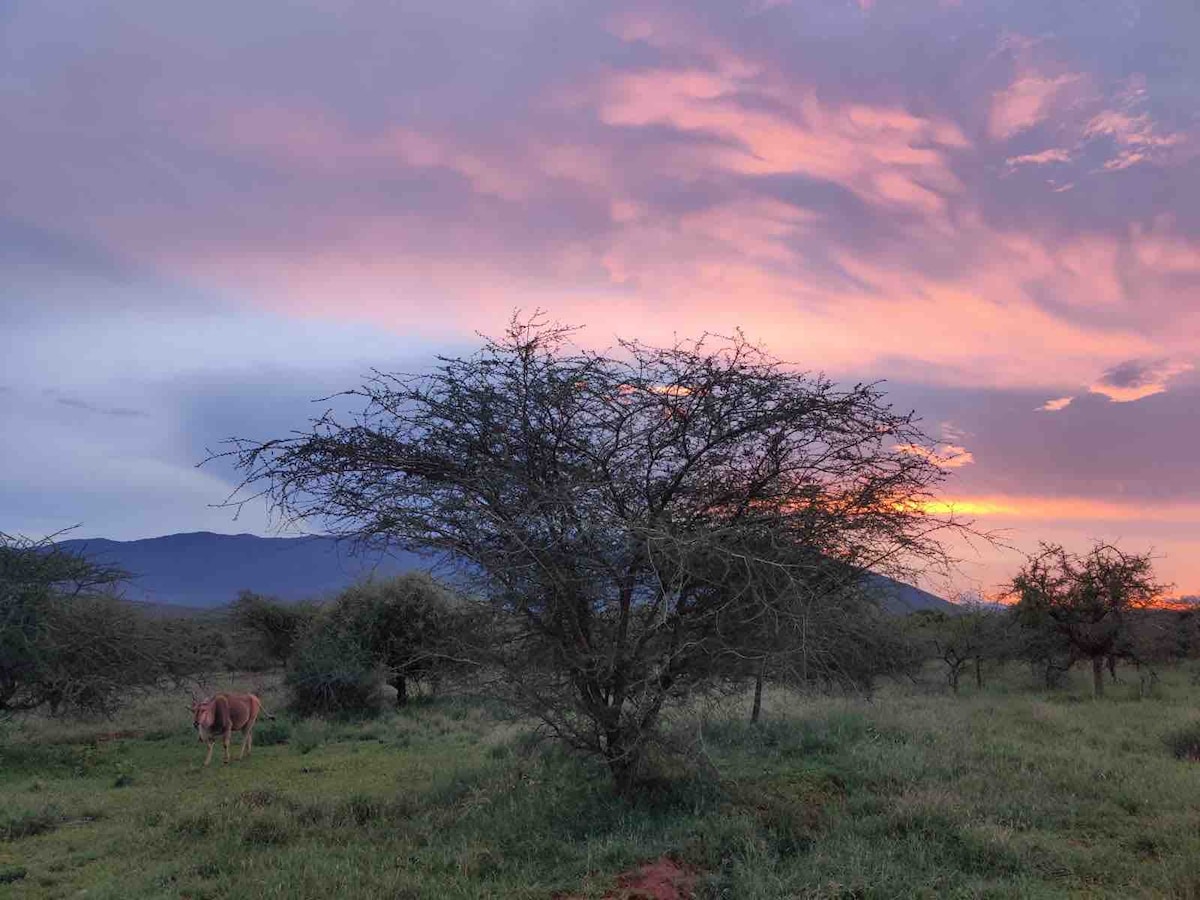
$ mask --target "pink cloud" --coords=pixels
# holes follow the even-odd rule
[[[916,363],[927,379],[983,385],[1050,388],[1094,383],[1096,372],[1130,359],[1185,358],[1200,348],[1180,319],[1145,313],[1179,307],[1179,280],[1197,273],[1197,248],[1169,221],[1121,233],[1090,233],[1027,217],[1020,226],[991,223],[959,173],[977,151],[953,117],[898,101],[840,99],[757,57],[750,58],[685,18],[639,13],[614,19],[612,32],[655,51],[637,72],[606,70],[547,85],[529,104],[549,119],[480,132],[443,123],[359,129],[333,112],[278,106],[220,107],[216,115],[176,123],[199,131],[211,146],[303,181],[323,184],[317,203],[275,209],[270,194],[240,214],[267,222],[271,238],[252,247],[211,233],[157,241],[162,222],[132,207],[110,213],[113,245],[253,301],[316,316],[355,314],[401,330],[435,328],[434,317],[469,331],[500,326],[513,307],[544,306],[565,320],[592,322],[603,335],[628,331],[631,322],[651,340],[695,327],[728,330],[740,324],[785,356],[840,372]],[[758,176],[798,175],[847,190],[869,211],[865,237],[841,241],[831,236],[838,209],[806,208],[761,194]],[[992,111],[1005,130],[1073,99],[1080,76],[1022,58],[1023,71]],[[442,177],[457,176],[467,197],[455,214],[370,205],[357,179]],[[1063,162],[1069,150],[1058,148],[1009,158],[1010,168]],[[1127,117],[1097,123],[1096,135],[1143,134],[1146,127]],[[565,228],[537,224],[538,203],[552,207]],[[663,184],[690,202],[665,204],[655,193]],[[305,226],[295,233],[278,225],[284,215]],[[664,125],[684,139],[661,139]],[[597,224],[576,228],[590,214]]]
[[[1069,406],[1074,400],[1074,396],[1067,396],[1049,400],[1044,404],[1036,409],[1038,411],[1056,412],[1062,410]]]
[[[393,127],[376,134],[355,134],[344,124],[325,113],[286,107],[259,107],[236,110],[214,123],[209,130],[209,139],[226,147],[235,146],[288,166],[333,174],[351,167],[369,167],[381,172],[396,171],[406,168],[428,169],[441,168],[457,173],[467,179],[478,193],[510,200],[524,199],[535,189],[533,182],[524,172],[466,148],[452,138],[410,128]]]
[[[941,513],[953,513],[970,518],[1020,519],[1024,521],[1071,522],[1148,522],[1182,524],[1200,523],[1200,504],[1149,504],[1145,502],[1113,501],[1082,497],[1052,497],[996,494],[976,496],[954,496],[924,504],[929,511]]]
[[[1006,167],[1013,168],[1025,165],[1033,165],[1038,166],[1056,163],[1066,163],[1071,161],[1072,155],[1069,150],[1062,148],[1052,148],[1040,152],[1011,157],[1005,160]]]
[[[1107,370],[1101,378],[1089,386],[1090,392],[1102,395],[1114,402],[1123,403],[1132,402],[1165,392],[1170,381],[1178,375],[1191,371],[1194,367],[1191,363],[1166,360],[1154,360],[1148,361],[1130,360]]]
[[[600,116],[605,123],[622,128],[665,124],[684,132],[713,137],[713,145],[680,151],[676,157],[698,172],[724,170],[741,174],[802,174],[840,184],[870,203],[925,212],[943,210],[946,196],[957,194],[963,189],[949,167],[947,153],[970,146],[959,128],[947,120],[917,117],[902,108],[859,105],[838,108],[821,103],[811,90],[798,86],[705,71],[655,70],[613,75],[601,86]],[[772,103],[752,106],[744,102],[746,92],[758,94]]]
[[[940,468],[953,469],[960,468],[971,464],[975,461],[974,454],[961,445],[949,444],[943,444],[935,450],[918,445],[904,444],[895,448],[900,452],[918,456],[928,459]]]
[[[1082,75],[1071,73],[1051,76],[1032,72],[1027,72],[1020,75],[1007,87],[993,96],[988,122],[988,133],[995,140],[1006,140],[1040,123],[1049,117],[1056,106],[1069,89],[1080,86],[1084,80]]]
[[[1147,270],[1160,274],[1181,275],[1200,275],[1200,242],[1188,240],[1176,233],[1170,219],[1163,219],[1150,228],[1135,223],[1131,230],[1132,244],[1138,263]]]

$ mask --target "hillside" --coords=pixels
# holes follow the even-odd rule
[[[141,602],[208,609],[230,603],[242,588],[292,601],[327,596],[368,575],[386,576],[416,569],[429,570],[430,560],[413,554],[362,557],[352,555],[347,545],[329,537],[265,538],[247,534],[231,535],[197,532],[124,542],[101,539],[63,541],[61,547],[128,570],[134,577],[125,593],[128,599]],[[953,604],[918,588],[876,574],[875,579],[885,610],[903,614],[925,608],[953,610]]]
[[[885,576],[876,574],[871,577],[875,590],[879,593],[883,607],[889,612],[903,614],[929,609],[952,613],[959,611],[957,606],[941,597],[917,587]]]
[[[125,569],[134,576],[124,594],[133,601],[211,609],[231,602],[240,590],[247,589],[289,600],[317,598],[338,592],[354,581],[372,574],[385,576],[415,569],[429,569],[428,562],[412,554],[397,553],[386,557],[352,555],[347,545],[328,537],[264,538],[247,534],[231,535],[197,532],[124,542],[101,539],[63,541],[61,547]]]

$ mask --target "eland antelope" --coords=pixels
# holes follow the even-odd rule
[[[252,732],[262,707],[261,700],[253,694],[219,693],[204,700],[195,700],[190,707],[193,713],[193,725],[200,741],[208,744],[208,750],[204,763],[205,768],[210,764],[214,744],[218,736],[222,738],[224,749],[224,763],[230,763],[230,743],[232,732],[237,729],[243,733],[242,747],[238,758],[242,759],[252,748]],[[267,719],[275,719],[272,715],[262,712]]]

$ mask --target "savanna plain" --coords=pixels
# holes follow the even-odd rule
[[[1186,666],[1165,671],[1149,691],[1131,667],[1101,700],[1093,700],[1082,671],[1056,690],[1037,690],[1027,668],[1012,665],[954,696],[927,683],[891,682],[869,698],[768,691],[761,722],[747,722],[748,696],[695,705],[669,722],[668,738],[687,749],[633,800],[617,799],[605,772],[539,739],[536,729],[484,701],[461,697],[417,698],[405,709],[355,723],[288,718],[277,674],[221,675],[211,688],[257,690],[278,718],[259,723],[251,757],[204,769],[185,694],[148,697],[109,720],[11,719],[0,734],[0,893],[15,897],[172,897],[587,898],[644,896],[629,875],[658,860],[682,876],[659,896],[753,898],[818,897],[1200,897],[1200,679]]]

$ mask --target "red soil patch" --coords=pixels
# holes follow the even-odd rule
[[[606,900],[684,900],[691,897],[695,876],[670,858],[665,857],[639,867],[636,871],[619,876],[617,889],[605,895]]]
[[[690,900],[696,878],[695,874],[668,857],[664,857],[617,876],[617,887],[604,894],[604,900]],[[575,895],[561,900],[580,900]]]

